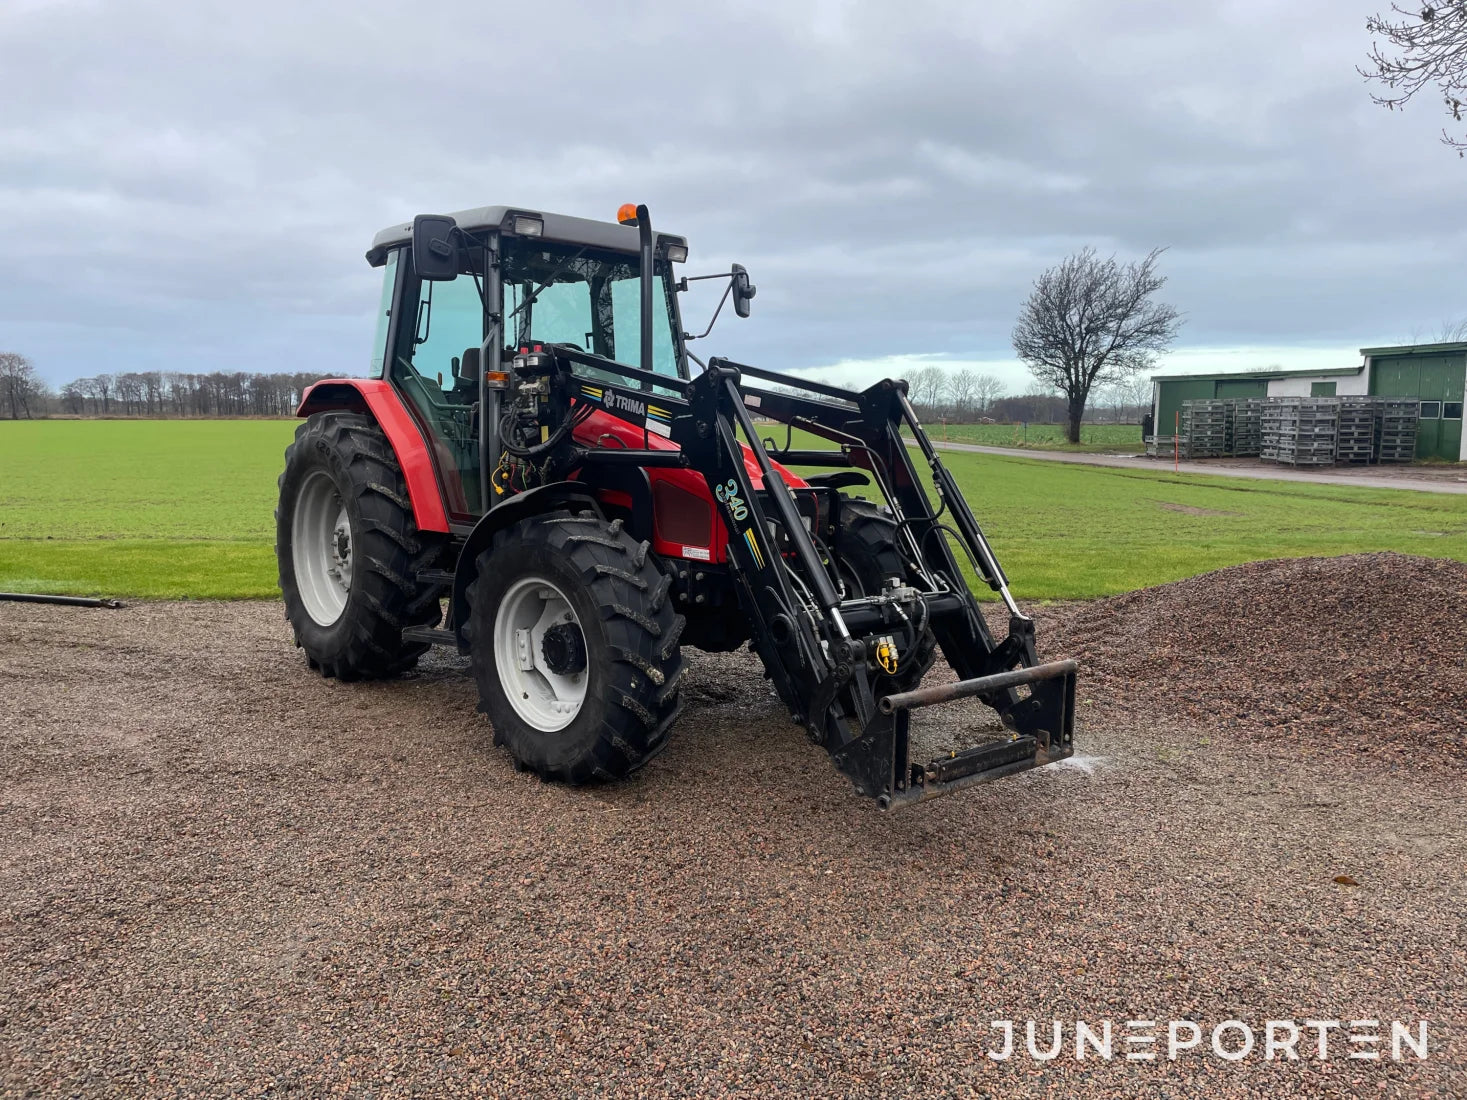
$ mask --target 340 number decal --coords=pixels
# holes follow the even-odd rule
[[[743,500],[738,494],[738,487],[734,479],[729,479],[725,485],[718,486],[715,492],[717,499],[727,507],[736,522],[743,522],[748,517],[748,510]]]

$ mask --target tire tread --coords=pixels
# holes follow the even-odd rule
[[[609,523],[590,513],[569,514],[553,513],[525,520],[500,535],[494,546],[480,555],[475,576],[467,588],[468,611],[464,631],[480,696],[480,709],[501,719],[495,730],[495,743],[505,743],[518,765],[544,778],[573,785],[620,779],[638,770],[665,748],[682,703],[678,690],[684,667],[677,641],[685,621],[666,597],[670,581],[645,543],[631,538],[618,519]],[[600,609],[600,622],[582,623],[589,647],[601,644],[608,683],[582,707],[597,707],[593,727],[583,727],[574,758],[550,762],[540,740],[550,736],[531,730],[512,713],[493,662],[492,576],[495,584],[508,584],[511,578],[494,556],[507,546],[526,548],[533,561],[561,560],[584,587],[588,603]]]
[[[442,535],[417,529],[404,477],[389,441],[374,420],[360,413],[333,410],[311,416],[297,427],[295,438],[285,451],[285,469],[277,480],[282,499],[276,510],[276,546],[279,580],[296,646],[305,649],[309,665],[323,675],[345,681],[391,677],[410,669],[429,646],[424,643],[404,643],[400,633],[405,626],[435,626],[442,617],[438,590],[431,586],[419,586],[415,579],[419,571],[438,563],[445,542]],[[294,583],[289,508],[284,507],[288,484],[307,468],[324,466],[354,503],[359,530],[354,530],[354,555],[360,555],[360,565],[354,564],[353,588],[342,616],[332,627],[323,628],[310,619]]]

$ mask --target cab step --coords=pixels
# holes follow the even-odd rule
[[[432,645],[448,645],[457,648],[458,640],[457,635],[453,631],[436,628],[416,626],[403,629],[401,633],[402,640],[406,643],[426,643]]]

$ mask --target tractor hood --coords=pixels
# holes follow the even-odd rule
[[[573,431],[574,440],[580,445],[593,448],[621,447],[627,449],[678,450],[678,445],[655,431],[641,430],[627,422],[598,409]],[[756,488],[764,488],[762,473],[749,446],[740,444],[745,471]],[[789,486],[797,488],[807,487],[808,483],[772,459],[773,466]],[[703,476],[689,472],[691,477],[699,486],[703,485]],[[708,495],[705,486],[700,495]]]

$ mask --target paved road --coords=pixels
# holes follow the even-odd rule
[[[1302,470],[1279,466],[1234,466],[1193,461],[1180,463],[1179,473],[1312,483],[1362,488],[1401,489],[1444,494],[1467,495],[1467,472],[1443,471],[1441,476],[1424,476],[1420,474],[1356,473],[1357,466],[1320,471]],[[1173,471],[1173,462],[1141,457],[1007,448],[972,444],[935,442],[937,448],[1020,458],[1148,471]]]

